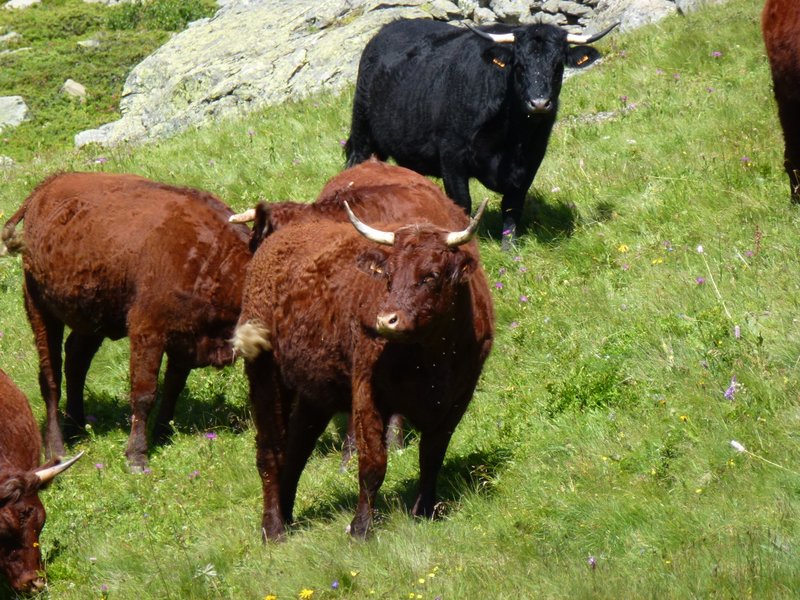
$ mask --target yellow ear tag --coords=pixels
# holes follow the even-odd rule
[[[493,58],[492,62],[500,68],[504,68],[506,65],[507,64],[501,61],[501,60],[497,58]]]
[[[584,55],[582,58],[577,61],[577,65],[579,66],[582,65],[589,60],[589,56],[588,55]]]

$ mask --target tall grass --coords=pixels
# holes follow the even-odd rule
[[[499,198],[474,184],[473,197],[491,196],[491,208],[481,238],[482,259],[496,298],[497,340],[472,404],[452,441],[441,478],[444,518],[420,523],[408,515],[417,476],[417,444],[412,431],[407,449],[391,455],[373,539],[353,542],[344,532],[357,502],[357,471],[338,472],[341,423],[330,426],[301,479],[297,504],[298,523],[285,545],[260,544],[260,497],[242,367],[194,372],[179,407],[173,441],[151,452],[151,474],[127,475],[123,453],[128,428],[126,342],[106,343],[88,375],[88,413],[97,417],[84,440],[74,446],[88,455],[43,496],[50,516],[42,540],[52,598],[294,598],[313,590],[313,598],[792,598],[800,585],[798,513],[800,498],[798,427],[800,214],[790,203],[782,163],[782,144],[758,27],[759,1],[732,1],[601,42],[604,63],[565,84],[560,118],[526,212],[528,230],[510,255],[499,250]],[[7,216],[45,174],[58,169],[129,171],[166,181],[210,189],[239,210],[259,199],[311,199],[343,163],[340,142],[347,134],[351,96],[347,94],[273,108],[241,121],[219,122],[146,147],[62,152],[0,172],[0,208]],[[32,337],[20,303],[20,259],[0,261],[0,363],[28,394],[38,418],[43,418]],[[729,441],[741,441],[753,454],[737,453]],[[612,119],[591,116],[613,111]]]

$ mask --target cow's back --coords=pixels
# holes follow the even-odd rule
[[[27,399],[6,373],[0,368],[0,470],[5,465],[24,470],[32,469],[39,465],[41,450],[41,436]]]
[[[779,81],[786,84],[794,83],[791,87],[791,93],[794,98],[800,99],[800,81],[796,80],[800,72],[800,8],[795,0],[767,0],[762,13],[762,31],[773,75],[777,86]]]
[[[167,186],[137,176],[93,173],[68,173],[54,176],[42,183],[28,199],[24,220],[24,262],[26,273],[37,285],[52,311],[73,329],[103,332],[111,337],[124,336],[125,314],[133,302],[158,303],[161,311],[167,313],[188,308],[197,295],[212,301],[221,280],[220,270],[231,269],[230,281],[234,286],[242,277],[235,276],[234,269],[244,269],[248,258],[245,229],[239,230],[226,222],[231,211],[221,202],[209,194],[195,190]]]

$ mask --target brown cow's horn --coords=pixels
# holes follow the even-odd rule
[[[256,212],[254,208],[251,208],[241,213],[235,214],[229,217],[228,221],[232,223],[246,223],[255,220],[255,216]]]
[[[569,44],[589,44],[602,38],[620,24],[620,22],[616,22],[606,29],[594,35],[582,35],[568,34],[566,40]]]
[[[496,43],[514,43],[515,37],[513,33],[499,34],[494,34],[487,32],[482,31],[478,29],[474,28],[467,24],[465,24],[467,28],[476,34],[485,39],[492,41]]]
[[[451,247],[456,247],[470,241],[475,234],[480,220],[488,203],[488,197],[481,204],[478,210],[467,228],[461,231],[448,233],[446,240],[446,244]]]
[[[41,484],[45,484],[49,482],[58,475],[66,470],[70,467],[82,457],[85,452],[82,451],[72,458],[66,461],[53,466],[37,470],[35,473],[39,479]]]
[[[395,240],[395,236],[393,232],[387,232],[376,229],[367,225],[358,219],[352,211],[346,201],[344,201],[344,206],[350,221],[359,233],[368,239],[377,243],[385,245],[393,245]]]

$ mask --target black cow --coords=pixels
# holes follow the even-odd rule
[[[469,177],[475,177],[490,189],[502,193],[504,247],[514,237],[522,212],[525,196],[542,161],[557,111],[564,67],[586,67],[599,58],[599,52],[587,45],[608,33],[616,24],[595,36],[575,36],[554,25],[492,26],[488,31],[470,30],[427,19],[395,21],[383,27],[368,43],[360,60],[350,135],[345,148],[348,167],[360,163],[373,154],[384,160],[392,156],[398,163],[423,174],[442,177],[447,194],[470,213]]]

